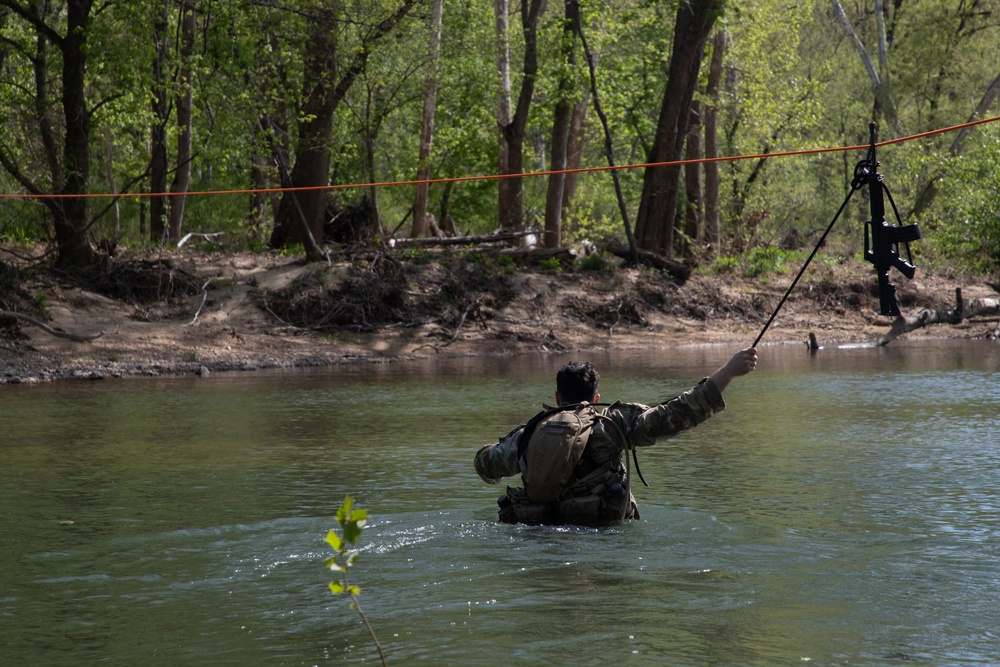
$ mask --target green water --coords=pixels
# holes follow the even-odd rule
[[[471,467],[474,452],[551,400],[552,377],[566,356],[523,357],[332,368],[312,371],[0,387],[0,665],[377,665],[378,657],[355,612],[328,592],[323,538],[345,493],[373,514],[353,576],[391,665],[801,665],[995,664],[1000,652],[1000,348],[994,342],[932,341],[809,353],[796,346],[765,347],[758,371],[725,392],[730,409],[697,429],[640,453],[640,466],[651,487],[635,489],[643,520],[605,531],[497,525],[494,500],[503,490],[481,483]],[[732,349],[710,347],[597,356],[603,398],[651,402],[685,389],[728,357]]]

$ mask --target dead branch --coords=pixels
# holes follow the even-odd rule
[[[539,248],[521,248],[485,249],[481,252],[490,255],[500,255],[509,257],[519,264],[537,264],[543,260],[558,259],[563,266],[572,266],[575,261],[577,253],[573,248]]]
[[[225,234],[225,232],[205,233],[193,233],[193,232],[185,235],[177,244],[177,248],[181,247],[189,240],[194,237],[200,238],[204,240],[210,240],[216,238]]]
[[[212,281],[210,279],[203,284],[202,289],[203,294],[201,302],[192,320],[189,324],[189,326],[197,323],[201,312],[205,305],[207,301],[208,297],[208,287]]]
[[[676,279],[682,283],[687,281],[692,270],[684,264],[655,253],[641,249],[636,251],[640,262],[654,268],[668,272]],[[609,241],[606,246],[607,250],[617,256],[627,260],[632,260],[632,251],[617,241]]]
[[[470,312],[478,312],[481,302],[478,298],[474,303],[469,306],[462,314],[453,334],[447,341],[439,345],[435,345],[427,343],[417,347],[414,351],[427,347],[431,348],[438,352],[452,343],[457,339]]]
[[[30,316],[19,313],[14,311],[0,310],[0,317],[5,316],[16,318],[34,325],[53,336],[70,340],[77,342],[89,342],[104,335],[104,331],[94,334],[84,335],[71,333],[59,328],[54,328]]]
[[[961,288],[956,288],[956,302],[954,308],[940,309],[923,309],[908,317],[898,316],[891,326],[889,331],[876,341],[879,346],[884,346],[904,334],[934,324],[957,324],[963,321],[977,317],[988,317],[1000,315],[1000,299],[992,298],[978,298],[966,303],[962,297]]]
[[[396,248],[416,246],[425,247],[435,247],[459,245],[473,245],[495,243],[515,240],[532,234],[541,235],[540,229],[529,229],[515,232],[505,232],[486,235],[439,238],[435,237],[425,238],[394,239],[391,243]]]

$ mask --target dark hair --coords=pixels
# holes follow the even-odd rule
[[[558,371],[556,378],[556,388],[563,403],[577,403],[585,401],[592,401],[595,395],[597,395],[600,376],[595,367],[589,362],[570,362]]]

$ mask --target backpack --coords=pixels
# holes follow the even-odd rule
[[[569,485],[574,471],[580,462],[595,423],[601,416],[590,403],[582,403],[543,411],[527,423],[519,441],[519,456],[525,493],[532,502],[545,503],[559,500]]]

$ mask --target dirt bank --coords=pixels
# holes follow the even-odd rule
[[[48,326],[79,336],[102,334],[86,343],[52,335],[27,321],[0,320],[0,383],[24,383],[66,378],[103,378],[405,360],[430,356],[493,355],[720,344],[744,347],[754,340],[792,279],[792,274],[745,279],[736,275],[695,275],[681,286],[663,274],[646,269],[560,270],[493,265],[480,270],[465,257],[424,255],[419,261],[391,267],[393,274],[372,270],[372,264],[305,265],[293,258],[262,254],[189,253],[118,261],[118,267],[155,267],[160,274],[152,295],[139,293],[144,276],[127,273],[114,298],[41,271],[20,284],[19,293],[35,305]],[[827,269],[811,267],[765,335],[762,345],[804,344],[812,331],[822,344],[873,342],[889,328],[890,318],[880,316],[870,267],[861,263]],[[896,280],[904,313],[953,305],[957,286],[967,299],[997,295],[985,282],[972,284],[920,271],[914,281]],[[995,319],[928,327],[907,337],[983,337],[997,328]]]

